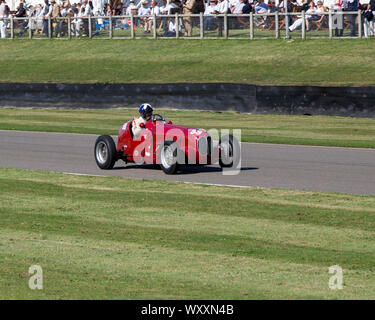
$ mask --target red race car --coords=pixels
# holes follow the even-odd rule
[[[164,117],[159,114],[154,114],[151,119],[147,122],[140,136],[136,138],[133,137],[131,120],[122,125],[119,131],[117,147],[111,136],[107,135],[103,135],[98,137],[95,144],[94,154],[97,165],[102,169],[112,169],[116,161],[122,159],[126,164],[127,162],[141,164],[146,163],[159,164],[163,171],[167,174],[173,174],[177,172],[180,165],[209,165],[219,162],[220,167],[233,167],[238,166],[240,150],[240,146],[237,140],[231,135],[225,135],[218,142],[214,142],[209,132],[202,129],[173,125],[171,121],[166,122]]]

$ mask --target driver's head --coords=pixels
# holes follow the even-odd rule
[[[142,118],[146,120],[146,121],[150,120],[153,112],[153,109],[150,104],[144,103],[139,108],[139,112]]]

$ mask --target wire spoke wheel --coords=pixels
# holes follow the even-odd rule
[[[169,168],[174,164],[174,160],[173,151],[172,147],[169,145],[170,146],[165,146],[161,154],[161,160],[162,164],[165,168]]]
[[[172,141],[164,141],[164,143],[161,147],[159,155],[160,166],[164,172],[164,173],[168,174],[172,174],[176,173],[178,169],[177,156],[177,151],[178,147],[176,143]]]
[[[94,154],[97,165],[102,169],[112,169],[114,165],[118,158],[117,157],[117,152],[115,144],[111,136],[105,135],[101,136],[99,136],[96,141],[94,150]]]
[[[97,144],[96,151],[96,156],[98,160],[101,164],[103,164],[107,161],[108,155],[108,149],[105,143],[104,142],[100,142]]]

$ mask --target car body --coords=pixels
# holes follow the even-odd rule
[[[233,137],[230,136],[226,145],[220,141],[217,147],[214,150],[214,145],[210,134],[204,129],[175,125],[170,121],[166,122],[164,117],[158,114],[154,114],[150,120],[146,123],[141,135],[135,138],[133,136],[132,129],[133,121],[131,120],[123,124],[119,129],[117,146],[109,135],[98,137],[95,146],[95,158],[98,165],[101,169],[111,169],[117,160],[121,159],[126,163],[135,163],[139,164],[148,163],[159,164],[165,173],[170,174],[177,172],[179,165],[208,165],[212,164],[214,159],[218,158],[221,167],[234,165],[230,158],[225,165],[221,156],[225,153],[229,156],[233,155]]]

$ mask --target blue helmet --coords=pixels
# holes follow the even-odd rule
[[[142,117],[143,117],[144,119],[147,114],[151,114],[153,111],[153,109],[150,104],[146,103],[142,104],[139,108],[139,112]]]

